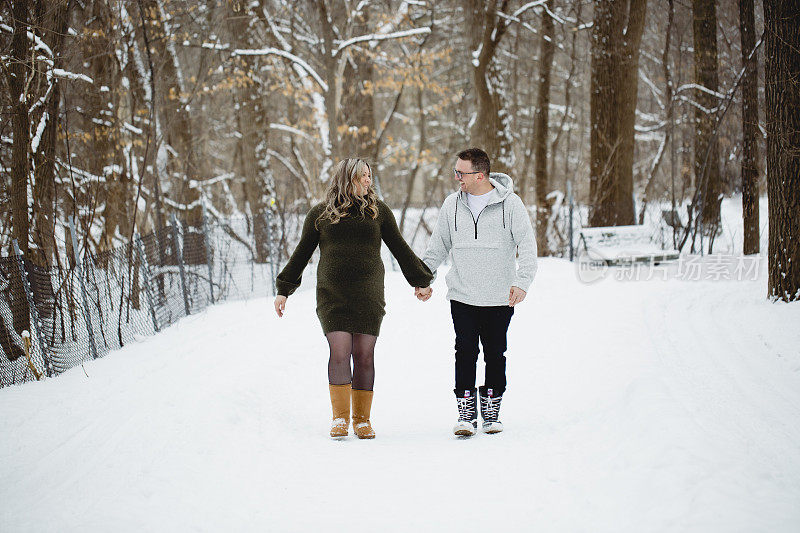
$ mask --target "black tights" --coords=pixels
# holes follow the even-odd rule
[[[352,383],[352,388],[359,390],[373,390],[375,372],[374,367],[374,352],[377,336],[339,331],[333,331],[326,335],[330,348],[330,356],[328,366],[328,375],[330,384],[338,385]],[[352,379],[350,364],[352,354],[353,368]]]

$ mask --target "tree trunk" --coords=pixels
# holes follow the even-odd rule
[[[154,55],[161,63],[155,67],[161,88],[155,101],[156,109],[161,115],[162,141],[173,150],[168,150],[167,168],[170,178],[170,186],[174,188],[173,199],[190,208],[183,214],[187,224],[194,227],[200,227],[202,219],[202,209],[196,203],[199,198],[198,188],[189,186],[192,182],[202,180],[205,176],[201,169],[203,163],[196,146],[197,140],[194,136],[193,118],[187,108],[186,100],[188,96],[178,58],[171,47],[172,35],[168,35],[160,4],[164,0],[145,0],[145,14],[148,18],[148,32],[151,46],[154,50]],[[188,233],[187,237],[200,234]],[[204,257],[203,251],[196,256]],[[190,240],[202,240],[198,237]]]
[[[619,104],[619,118],[620,150],[615,191],[615,202],[617,206],[617,224],[635,224],[635,209],[633,197],[633,171],[635,140],[635,127],[638,90],[640,45],[644,27],[646,12],[646,0],[631,0],[627,20],[627,31],[622,38],[622,51],[616,90]]]
[[[333,54],[334,50],[334,32],[331,19],[324,1],[316,1],[322,28],[323,46],[322,50],[324,70],[324,75],[328,88],[324,95],[326,114],[327,115],[329,143],[325,149],[330,151],[334,163],[343,157],[339,140],[338,123],[338,117],[339,85],[336,81],[337,59]]]
[[[417,154],[413,168],[410,170],[407,182],[406,193],[401,212],[399,227],[401,234],[404,230],[407,212],[410,206],[418,173],[422,164],[422,159],[423,151],[427,142],[425,111],[423,101],[423,92],[421,87],[417,87],[416,100],[418,110],[419,130],[419,134]]]
[[[646,0],[615,1],[603,0],[594,3],[594,21],[592,37],[592,62],[590,112],[591,116],[590,187],[591,206],[590,215],[590,226],[629,225],[634,223],[633,184],[634,125],[637,99],[639,51],[646,13]]]
[[[268,240],[267,212],[273,208],[270,201],[275,196],[273,175],[270,166],[270,157],[266,150],[269,145],[269,129],[268,89],[263,86],[255,75],[261,65],[262,59],[245,56],[240,58],[240,66],[244,71],[240,75],[252,77],[250,81],[237,91],[235,96],[239,105],[240,112],[236,116],[240,136],[237,144],[238,160],[238,178],[243,186],[244,197],[253,218],[253,227],[256,256],[255,260],[262,263],[269,259],[270,252]],[[249,17],[236,16],[233,12],[229,24],[237,48],[256,48],[248,30]]]
[[[61,81],[54,78],[52,82],[52,89],[44,107],[47,121],[36,152],[33,156],[35,173],[35,181],[33,193],[34,206],[32,238],[38,250],[37,262],[46,266],[53,264],[53,259],[56,252],[55,235],[55,167],[57,132],[59,122]],[[54,54],[54,68],[61,68],[63,44],[68,25],[69,4],[68,0],[60,0],[46,10],[43,1],[37,7],[42,12],[50,11],[51,19],[39,22],[48,29],[42,37]]]
[[[13,236],[17,241],[22,253],[28,255],[29,245],[28,191],[30,164],[28,156],[30,143],[30,127],[28,99],[25,93],[30,73],[28,30],[29,4],[28,0],[17,0],[12,3],[13,29],[11,48],[9,87],[12,112],[12,127],[13,135],[11,177],[11,204],[13,219]]]
[[[792,3],[764,0],[765,26],[765,64],[767,147],[767,184],[769,208],[769,243],[768,250],[769,266],[768,297],[789,302],[800,300],[800,83],[800,30],[800,13]]]
[[[342,116],[346,118],[346,127],[355,129],[345,132],[341,140],[343,156],[364,158],[373,153],[376,141],[375,116],[374,89],[369,87],[373,80],[375,61],[371,58],[359,47],[350,47],[347,52],[350,58],[345,62],[344,71],[344,80],[348,81],[342,85],[341,106]],[[370,33],[372,29],[369,23],[369,7],[365,6],[353,22],[352,29],[353,35],[362,35]]]
[[[752,53],[755,46],[754,0],[739,0],[740,27],[742,57],[745,73],[742,82],[742,129],[743,133],[742,180],[742,202],[744,235],[743,254],[758,254],[760,248],[759,221],[759,158],[758,97],[758,66],[756,54]]]
[[[139,187],[143,184],[148,167],[152,169],[152,191],[154,203],[155,232],[160,240],[157,250],[157,265],[164,265],[168,263],[166,254],[167,250],[166,240],[169,230],[166,226],[162,198],[161,171],[159,167],[157,154],[159,143],[164,141],[156,137],[161,128],[157,106],[159,93],[161,86],[157,85],[158,73],[153,62],[154,48],[151,43],[153,38],[159,34],[152,35],[152,6],[143,6],[143,0],[139,0],[137,3],[139,12],[138,23],[133,25],[140,33],[144,46],[144,51],[141,55],[147,59],[147,80],[142,79],[140,86],[135,85],[131,86],[141,91],[143,98],[137,98],[137,91],[133,91],[134,104],[137,100],[148,104],[148,119],[143,129],[145,133],[144,153],[140,165]],[[164,296],[164,276],[158,275],[156,279],[160,298]],[[137,45],[136,39],[131,39],[131,52],[135,52]],[[147,102],[147,92],[144,85],[145,80],[149,87],[149,102]],[[133,204],[134,210],[138,209],[138,204]],[[137,76],[128,79],[141,79]]]
[[[83,16],[88,17],[87,30],[92,30],[92,38],[84,40],[80,52],[85,57],[94,83],[81,94],[83,110],[82,117],[85,131],[90,132],[87,155],[81,165],[95,175],[103,176],[104,181],[96,185],[97,204],[103,206],[102,233],[97,247],[106,250],[113,248],[117,234],[130,235],[130,225],[127,207],[128,196],[126,172],[122,171],[125,167],[120,148],[119,92],[120,82],[119,64],[114,54],[117,32],[115,28],[119,23],[113,9],[102,1],[93,1]],[[100,255],[104,262],[108,256]]]
[[[549,116],[551,75],[554,51],[554,21],[547,11],[553,12],[553,0],[548,0],[546,4],[547,10],[541,13],[538,94],[534,130],[534,144],[535,160],[534,171],[536,186],[537,213],[536,218],[536,238],[540,257],[550,255],[547,236],[547,231],[550,214],[550,207],[546,196],[550,191],[548,180],[548,159],[547,155],[549,124]]]
[[[161,142],[165,143],[167,150],[166,168],[169,179],[167,183],[168,189],[155,192],[159,197],[166,192],[165,196],[170,197],[183,207],[179,215],[187,227],[198,228],[202,227],[202,208],[199,202],[200,194],[197,183],[208,177],[205,171],[205,160],[201,155],[202,149],[198,146],[204,137],[196,136],[195,121],[200,120],[201,115],[191,113],[189,109],[189,94],[185,76],[175,50],[168,19],[162,13],[162,0],[144,0],[150,44],[155,52],[152,56],[161,62],[155,67],[161,89],[154,98],[155,112],[160,114]],[[183,260],[191,264],[204,263],[206,255],[203,231],[185,231],[183,243]],[[200,58],[196,60],[200,71],[203,67],[204,49],[199,49]]]
[[[668,145],[672,157],[673,135],[674,131],[673,88],[671,71],[669,67],[669,61],[672,31],[674,19],[674,9],[673,0],[668,0],[669,10],[668,12],[665,43],[662,55],[662,65],[665,83],[665,97],[666,107],[665,120],[668,126],[663,140],[651,166],[647,183],[641,203],[638,221],[639,226],[643,224],[647,208],[652,196],[656,181],[657,172],[663,160],[664,153]],[[674,161],[672,161],[671,176],[674,171]],[[674,210],[674,200],[672,209]]]
[[[714,135],[715,119],[716,113],[712,111],[720,105],[720,98],[705,91],[697,90],[694,95],[697,103],[705,109],[695,109],[695,186],[700,189],[697,207],[700,211],[701,221],[704,227],[703,233],[714,236],[718,227],[720,218],[721,186],[718,143]],[[714,93],[718,92],[718,67],[716,30],[717,22],[715,2],[706,0],[693,0],[694,71],[696,83]]]
[[[470,145],[481,148],[488,153],[493,162],[493,168],[501,172],[508,172],[512,162],[511,143],[506,130],[504,103],[502,96],[503,81],[493,61],[498,46],[507,28],[506,21],[498,16],[497,0],[488,1],[488,7],[484,8],[483,3],[470,0],[468,7],[483,24],[477,28],[480,46],[480,52],[473,62],[473,78],[477,102],[477,114],[470,130]],[[503,0],[498,12],[507,13],[509,0]]]
[[[21,252],[27,259],[29,248],[28,189],[30,166],[28,155],[30,143],[30,132],[28,99],[26,93],[26,87],[30,76],[29,45],[27,34],[29,27],[29,2],[25,0],[17,0],[12,3],[13,29],[8,85],[10,94],[13,136],[11,170],[11,205],[13,226],[12,235],[17,241]],[[13,276],[10,280],[11,294],[15,295],[13,305],[13,326],[18,335],[25,330],[30,331],[30,311],[20,276]],[[12,354],[12,347],[7,345],[9,340],[4,338],[3,343],[6,354]]]

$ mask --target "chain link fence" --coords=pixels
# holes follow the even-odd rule
[[[168,226],[147,235],[136,235],[131,243],[97,254],[72,254],[69,266],[38,267],[20,254],[0,258],[0,387],[55,376],[86,361],[101,357],[111,351],[160,331],[185,316],[196,313],[217,302],[274,294],[274,282],[277,271],[277,248],[270,221],[238,218],[192,227],[173,218]]]

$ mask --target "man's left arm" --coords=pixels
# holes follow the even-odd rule
[[[513,237],[518,250],[518,256],[517,261],[518,265],[513,286],[520,288],[527,293],[537,271],[537,246],[535,235],[527,209],[520,198],[514,194],[512,198],[511,227]]]

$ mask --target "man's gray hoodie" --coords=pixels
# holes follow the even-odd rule
[[[427,247],[423,260],[433,273],[452,253],[452,266],[445,279],[448,287],[447,299],[477,306],[495,306],[508,305],[510,289],[513,285],[528,291],[537,270],[537,247],[534,233],[528,213],[521,199],[513,191],[513,183],[510,177],[501,173],[491,173],[489,180],[494,187],[488,204],[476,218],[467,205],[466,194],[460,191],[449,195],[445,200],[440,211],[437,223]]]

